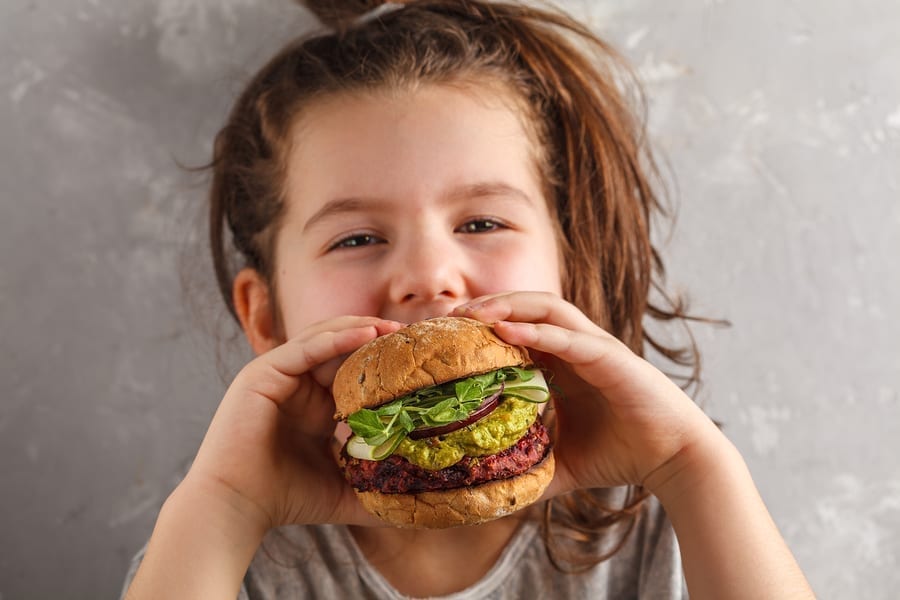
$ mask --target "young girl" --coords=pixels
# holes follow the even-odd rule
[[[661,261],[650,241],[650,225],[659,208],[641,128],[622,93],[628,81],[614,53],[586,29],[557,12],[475,0],[420,0],[362,13],[379,2],[327,2],[312,7],[336,31],[292,43],[266,65],[242,94],[215,143],[211,197],[211,242],[219,285],[257,356],[236,376],[219,408],[189,472],[165,503],[127,593],[129,598],[422,597],[685,597],[684,580],[693,598],[809,598],[811,591],[770,518],[736,449],[676,384],[640,357],[649,346],[682,364],[694,359],[654,341],[644,330],[645,320],[686,319],[680,307],[651,304],[651,290],[661,297]],[[561,390],[553,408],[557,473],[540,507],[475,527],[414,531],[382,527],[362,510],[335,465],[334,448],[347,433],[335,429],[330,384],[343,357],[366,342],[413,321],[451,313],[490,322],[502,338],[529,347]]]

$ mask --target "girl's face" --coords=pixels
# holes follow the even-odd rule
[[[275,286],[285,337],[290,338],[312,323],[340,315],[372,315],[404,322],[448,314],[454,307],[479,296],[500,291],[525,290],[561,293],[559,253],[530,138],[510,97],[500,92],[477,92],[468,87],[428,85],[403,93],[378,92],[330,96],[310,105],[294,128],[287,166],[286,211],[275,245]]]

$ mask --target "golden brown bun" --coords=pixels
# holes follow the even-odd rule
[[[555,471],[555,460],[551,450],[543,461],[524,473],[508,479],[493,481],[475,486],[441,491],[424,492],[416,494],[388,494],[375,491],[365,492],[356,491],[357,496],[366,510],[390,525],[406,528],[423,528],[434,529],[477,524],[505,516],[522,509],[538,500],[552,479]]]
[[[498,338],[490,326],[472,319],[457,317],[440,317],[414,323],[394,333],[377,338],[350,355],[337,371],[333,386],[336,409],[335,419],[343,419],[362,408],[372,408],[422,388],[510,366],[526,366],[532,364],[525,347],[511,345]]]

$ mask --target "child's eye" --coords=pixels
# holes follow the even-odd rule
[[[474,234],[494,231],[500,229],[505,228],[504,224],[496,220],[488,218],[479,218],[468,221],[456,230],[461,233],[470,233]]]
[[[383,239],[371,234],[354,234],[349,236],[339,239],[328,247],[328,251],[347,248],[355,248],[375,245],[385,243]]]

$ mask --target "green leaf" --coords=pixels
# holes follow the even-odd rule
[[[425,412],[420,414],[422,421],[431,426],[449,423],[459,419],[456,408],[457,402],[456,397],[443,400]]]
[[[402,401],[397,400],[388,404],[383,405],[377,409],[377,413],[382,416],[392,416],[400,412],[403,407]]]
[[[516,377],[519,381],[525,382],[529,381],[535,377],[535,371],[516,367],[511,367],[511,370],[515,373]]]
[[[480,394],[483,388],[479,388],[476,381],[472,378],[459,381],[455,385],[455,398],[460,401],[464,401],[472,398]]]
[[[353,432],[357,435],[364,438],[375,446],[372,440],[381,436],[388,437],[385,430],[385,426],[377,412],[369,409],[361,409],[348,417],[347,422]]]
[[[413,430],[415,426],[413,419],[409,413],[403,410],[400,414],[398,419],[396,423],[397,426],[407,433]]]
[[[484,388],[486,388],[497,382],[499,377],[503,373],[503,369],[491,372],[475,377],[482,383]]]

